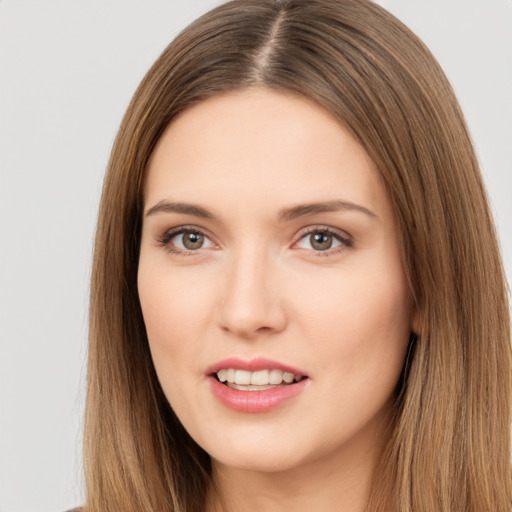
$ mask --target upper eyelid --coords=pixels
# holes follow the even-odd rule
[[[346,239],[352,240],[353,238],[349,233],[344,230],[330,226],[324,225],[314,225],[303,228],[297,233],[296,238],[297,236],[297,241],[311,233],[318,232],[326,232],[332,235],[338,236],[344,240],[348,240]]]
[[[171,237],[179,234],[185,232],[196,232],[210,239],[214,238],[209,231],[203,228],[193,225],[181,225],[173,228],[166,229],[162,236],[169,236]]]

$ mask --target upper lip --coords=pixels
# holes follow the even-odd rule
[[[270,369],[268,370],[276,369],[296,375],[307,376],[306,372],[286,364],[273,360],[265,358],[257,358],[249,360],[245,360],[237,358],[228,358],[217,362],[208,367],[205,373],[208,375],[216,374],[220,369],[239,369],[253,372],[261,370]]]

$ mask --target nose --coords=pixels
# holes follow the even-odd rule
[[[224,331],[228,331],[240,338],[251,340],[266,335],[282,332],[285,328],[288,321],[284,301],[284,285],[282,275],[270,256],[256,249],[248,248],[235,254],[229,263],[229,268],[221,285],[219,307],[219,325]]]

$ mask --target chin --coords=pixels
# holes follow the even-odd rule
[[[243,471],[262,473],[273,473],[286,472],[298,467],[301,462],[298,458],[285,455],[275,454],[268,456],[262,455],[261,450],[259,454],[254,453],[250,454],[245,453],[238,456],[229,455],[219,459],[212,457],[212,462],[222,466]]]
[[[275,438],[268,440],[264,440],[257,438],[250,440],[238,438],[235,442],[231,439],[228,443],[224,442],[220,443],[218,442],[212,443],[215,449],[209,450],[209,446],[204,446],[205,450],[210,454],[213,462],[223,466],[246,471],[263,472],[281,472],[290,470],[302,464],[308,456],[294,444],[286,444],[282,442],[283,437],[275,436]]]

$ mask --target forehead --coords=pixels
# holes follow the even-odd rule
[[[344,126],[322,107],[300,96],[274,92],[263,89],[248,89],[223,94],[206,100],[180,114],[167,128],[156,146],[149,164],[145,190],[145,202],[149,205],[170,197],[184,200],[214,202],[218,193],[225,207],[227,198],[239,206],[263,199],[269,205],[285,201],[300,202],[345,198],[355,202],[381,203],[385,192],[376,166],[362,147]]]

